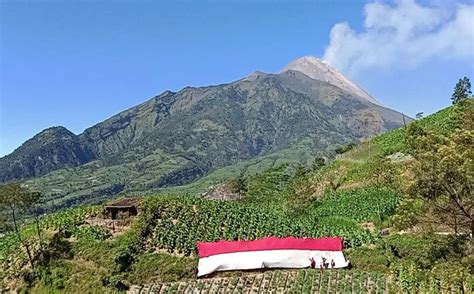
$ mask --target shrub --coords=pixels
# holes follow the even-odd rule
[[[123,272],[128,270],[134,261],[134,255],[131,249],[127,247],[122,249],[117,252],[114,259],[116,266],[116,270],[119,272]]]
[[[342,154],[351,150],[358,145],[354,142],[352,142],[345,145],[339,147],[335,149],[335,152],[338,154]]]

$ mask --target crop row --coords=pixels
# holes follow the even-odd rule
[[[346,217],[358,222],[377,221],[393,214],[399,202],[399,198],[396,192],[389,189],[382,188],[370,187],[371,188],[366,188],[340,192],[333,192],[326,194],[322,200],[316,203],[313,207],[313,213],[321,217],[337,216],[338,217]]]
[[[303,237],[311,237],[340,236],[344,238],[346,246],[358,246],[365,243],[371,243],[376,237],[368,231],[358,227],[355,221],[350,218],[324,217],[317,214],[306,214],[302,217],[292,217],[260,206],[246,205],[239,202],[206,200],[194,198],[150,198],[145,205],[154,212],[154,228],[150,242],[155,247],[190,255],[195,253],[197,241],[208,242],[220,240],[252,240],[268,236],[284,237],[288,236]],[[358,210],[346,210],[346,216],[354,215]]]
[[[358,272],[343,270],[331,270],[323,271],[306,269],[297,271],[276,270],[254,275],[245,275],[240,277],[226,278],[212,278],[187,282],[167,283],[132,287],[131,292],[137,294],[160,293],[360,293],[364,292],[377,293],[385,293],[387,286],[386,278],[383,274],[379,273]]]

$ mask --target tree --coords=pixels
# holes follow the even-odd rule
[[[245,176],[244,172],[241,172],[235,181],[236,188],[236,192],[241,196],[245,195],[247,192],[248,191],[247,180]]]
[[[326,163],[324,158],[319,156],[316,156],[313,161],[312,166],[312,171],[315,172],[319,170],[323,167],[324,167]]]
[[[406,147],[404,151],[409,153],[413,153],[416,148],[420,138],[427,135],[427,132],[421,127],[419,123],[415,121],[409,124],[406,131],[406,139],[407,139],[406,143]]]
[[[43,243],[41,235],[41,229],[39,221],[40,221],[40,217],[44,212],[44,208],[43,208],[38,205],[38,201],[41,197],[41,194],[38,192],[30,192],[34,194],[33,196],[36,201],[32,204],[32,208],[35,221],[36,229],[37,234],[41,252],[43,255]]]
[[[295,179],[304,179],[306,176],[308,171],[307,170],[304,164],[300,162],[296,164],[294,176]]]
[[[455,104],[463,100],[468,99],[471,94],[472,94],[471,89],[471,84],[469,78],[465,77],[458,81],[454,89],[454,93],[452,95],[451,99],[453,104]]]
[[[431,206],[433,212],[441,224],[447,225],[452,227],[456,233],[463,231],[468,231],[474,237],[474,191],[472,190],[474,186],[474,147],[474,132],[469,129],[457,129],[449,138],[431,133],[420,137],[416,143],[414,155],[417,160],[415,167],[415,171],[416,179],[412,187],[412,193],[424,201]]]
[[[368,162],[368,169],[371,175],[371,180],[375,185],[379,185],[396,187],[398,184],[398,180],[396,179],[397,175],[397,171],[395,165],[391,163],[391,160],[385,156],[379,155],[374,158]]]
[[[35,192],[31,192],[24,188],[18,183],[9,183],[11,184],[0,185],[0,206],[3,210],[5,209],[10,211],[14,227],[14,230],[20,243],[24,246],[26,251],[32,268],[34,267],[33,257],[27,240],[23,239],[20,233],[18,219],[18,214],[21,210],[25,210],[32,207],[38,200],[41,194]],[[38,231],[40,226],[37,226]],[[40,236],[39,231],[38,232],[38,236]]]

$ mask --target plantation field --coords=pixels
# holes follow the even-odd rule
[[[97,206],[84,206],[49,215],[40,220],[39,225],[43,232],[43,236],[44,240],[51,238],[50,232],[59,230],[70,232],[72,236],[79,238],[90,240],[105,240],[110,234],[108,231],[100,227],[90,226],[80,226],[88,215],[96,214],[102,209]],[[27,261],[27,257],[16,235],[10,234],[0,238],[0,266],[2,266],[2,271],[0,271],[0,278],[7,274],[17,274]],[[20,232],[22,239],[29,240],[30,245],[37,249],[39,245],[37,240],[35,240],[36,234],[34,224],[28,224]]]
[[[393,213],[398,200],[397,195],[391,190],[371,188],[345,192],[339,195],[331,194],[308,207],[308,211],[297,217],[278,212],[261,205],[248,204],[237,202],[208,200],[191,197],[157,197],[148,199],[145,204],[145,208],[149,211],[150,218],[147,222],[153,225],[151,237],[149,242],[150,246],[186,255],[195,255],[197,241],[210,242],[220,240],[252,240],[269,236],[285,237],[289,236],[302,237],[321,237],[340,236],[344,238],[346,248],[371,243],[376,239],[377,235],[359,227],[357,223],[363,221],[375,221]]]
[[[244,274],[239,277],[221,277],[181,282],[158,283],[132,286],[128,292],[133,294],[170,293],[267,293],[368,293],[376,294],[391,293],[472,293],[474,282],[472,278],[467,282],[463,284],[440,278],[421,281],[415,278],[407,271],[400,275],[393,276],[377,272],[370,272],[354,270],[327,270],[323,271],[311,269],[301,270],[277,270],[254,274]]]
[[[269,271],[264,273],[247,275],[239,277],[205,279],[189,282],[164,283],[140,286],[133,286],[128,293],[138,294],[161,293],[362,293],[388,293],[387,277],[379,273],[353,272],[344,270],[326,270],[321,273],[319,270],[306,269],[297,271],[293,270],[283,270]]]

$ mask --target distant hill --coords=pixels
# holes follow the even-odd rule
[[[97,197],[107,197],[128,191],[144,191],[187,184],[219,168],[271,154],[278,154],[282,150],[293,150],[302,144],[306,146],[304,154],[299,154],[296,160],[304,160],[317,153],[329,156],[336,146],[369,137],[403,125],[403,115],[397,112],[379,105],[341,74],[329,67],[331,79],[320,67],[328,66],[321,62],[306,64],[303,70],[293,64],[279,74],[254,73],[238,81],[221,85],[195,88],[187,87],[178,92],[167,91],[137,106],[124,111],[86,130],[77,136],[61,127],[52,128],[42,132],[26,142],[11,154],[0,159],[0,181],[4,182],[36,178],[27,183],[38,188],[55,199],[68,199],[69,204]],[[312,65],[315,70],[307,73]],[[302,60],[315,61],[306,57]]]
[[[52,127],[44,130],[27,141],[18,148],[11,154],[0,159],[0,181],[19,180],[45,174],[52,170],[67,167],[74,167],[91,161],[95,159],[95,155],[93,151],[80,142],[80,138],[65,128],[63,127]]]

